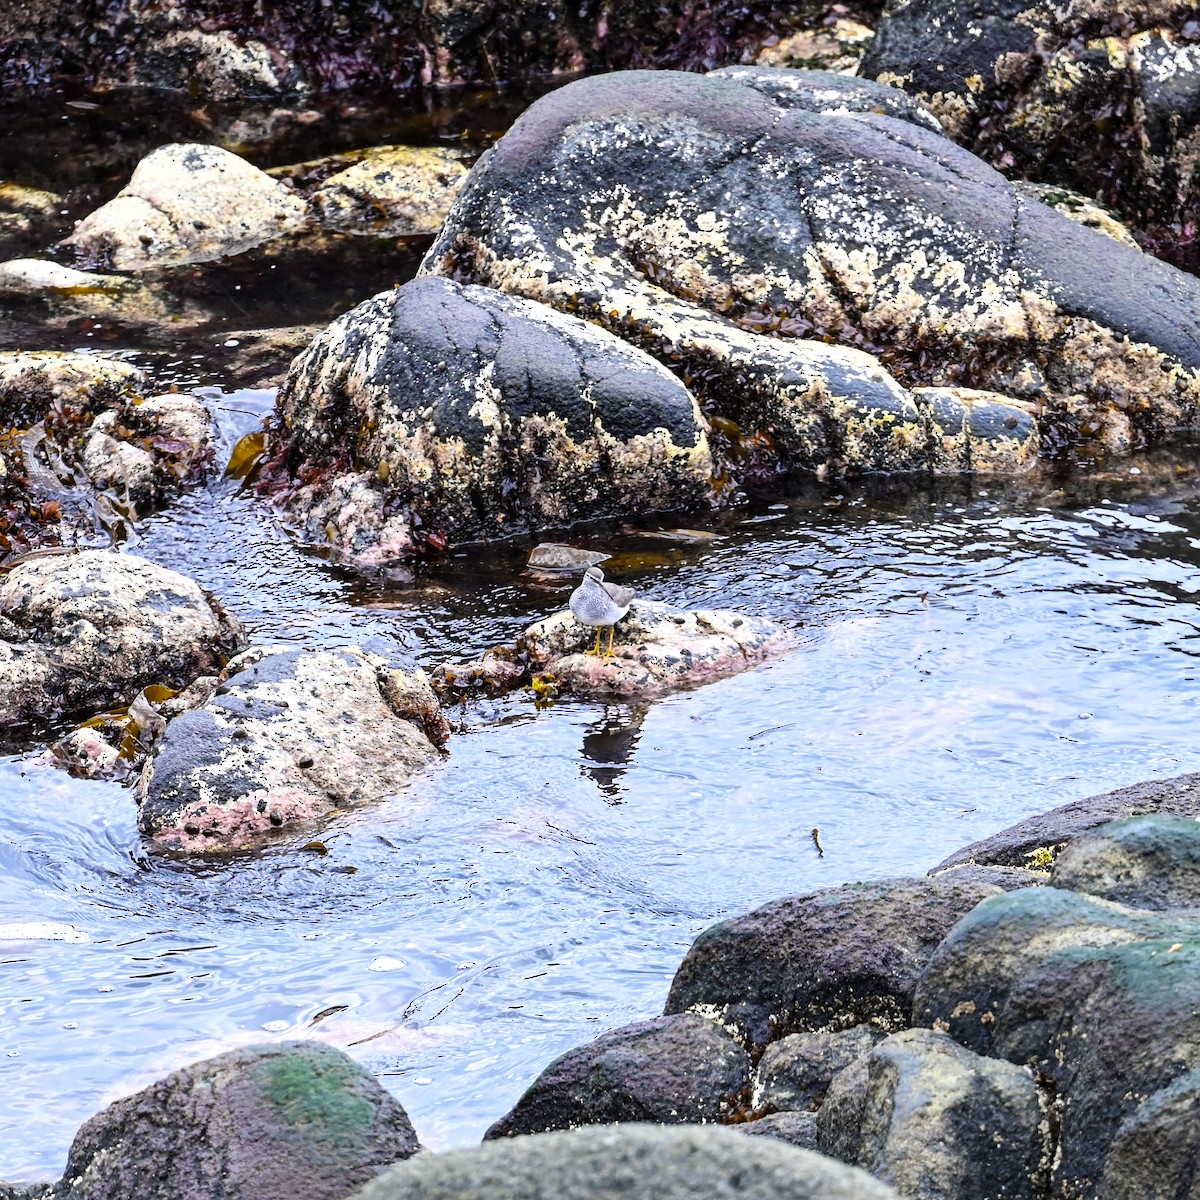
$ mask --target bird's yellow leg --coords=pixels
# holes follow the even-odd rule
[[[609,632],[610,634],[608,651],[606,657],[610,658],[614,657],[613,642],[614,644],[615,629],[615,625],[609,625]]]
[[[601,652],[601,643],[602,627],[598,626],[597,629],[595,646],[591,652],[594,656],[600,656]]]

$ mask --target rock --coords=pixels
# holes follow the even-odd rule
[[[436,759],[448,732],[424,673],[392,672],[381,659],[350,647],[333,651],[253,650],[228,664],[221,684],[206,703],[172,719],[138,780],[139,827],[159,848],[186,853],[242,850],[308,828],[339,809],[363,804],[402,790],[411,776]]]
[[[1163,780],[1155,779],[1070,803],[1030,818],[955,852],[932,870],[931,875],[967,863],[1028,867],[1032,863],[1040,864],[1043,870],[1049,869],[1059,849],[1072,839],[1099,826],[1126,817],[1157,814],[1200,817],[1200,773]]]
[[[1013,184],[1019,193],[1052,208],[1080,224],[1097,231],[1131,248],[1140,249],[1139,244],[1127,225],[1113,213],[1091,198],[1058,186],[1014,180]]]
[[[1119,209],[1143,229],[1143,240],[1166,258],[1194,270],[1200,263],[1200,248],[1191,229],[1200,210],[1200,195],[1194,179],[1197,151],[1192,131],[1200,106],[1200,62],[1188,13],[1180,5],[1092,0],[1026,3],[1008,0],[959,7],[944,0],[917,0],[887,6],[860,73],[899,86],[928,104],[955,139],[1006,171],[1067,187]]]
[[[1166,1087],[1151,1095],[1122,1123],[1115,1137],[1104,1168],[1102,1193],[1107,1200],[1170,1200],[1188,1196],[1195,1191],[1197,1161],[1200,1156],[1200,1126],[1196,1121],[1197,1106],[1200,1102],[1200,1072],[1200,1067],[1187,1072]]]
[[[736,1030],[749,1046],[761,1047],[792,1032],[840,1028],[869,1023],[888,1033],[908,1027],[916,980],[947,931],[982,899],[998,894],[994,885],[960,883],[951,878],[882,880],[781,899],[710,927],[696,939],[673,979],[666,1006],[667,1013],[694,1011]]]
[[[1031,1072],[1027,1068],[973,1054],[943,1034],[928,1029],[910,1029],[891,1035],[872,1050],[861,1065],[840,1078],[816,1117],[819,1147],[867,1170],[904,1196],[930,1200],[961,1200],[968,1197],[1001,1197],[1031,1200],[1045,1195],[1044,1176],[1049,1163],[1047,1127]]]
[[[588,567],[608,560],[612,555],[594,551],[590,551],[560,543],[541,543],[531,550],[527,560],[529,566],[544,570],[583,571]]]
[[[446,149],[398,147],[380,147],[364,159],[326,179],[311,196],[310,203],[316,219],[325,228],[341,232],[379,236],[402,236],[437,233],[444,221],[468,171],[461,159]]]
[[[274,472],[264,471],[263,483],[307,542],[331,547],[348,563],[374,568],[433,545],[508,536],[591,517],[670,509],[707,502],[711,493],[709,452],[704,426],[686,389],[655,360],[592,325],[525,300],[440,279],[422,279],[371,299],[336,321],[295,363],[280,395]]]
[[[212,261],[242,252],[298,228],[304,220],[306,206],[287,189],[236,155],[217,147],[192,144],[170,144],[156,149],[139,163],[127,185],[115,198],[85,218],[61,245],[73,252],[83,267],[128,271]]]
[[[1200,822],[1193,818],[1162,816],[1141,816],[1109,824],[1075,838],[1056,857],[1051,879],[1052,886],[1082,892],[1133,907],[1157,910],[1176,907],[1200,907]]]
[[[177,1200],[339,1200],[350,1195],[386,1167],[415,1153],[420,1147],[405,1110],[368,1073],[342,1052],[316,1042],[290,1042],[236,1050],[177,1071],[133,1096],[114,1103],[84,1124],[72,1143],[65,1174],[53,1193],[62,1200],[156,1200],[167,1195]]]
[[[771,1114],[732,1126],[733,1130],[750,1135],[772,1137],[804,1150],[817,1151],[816,1113],[785,1111]]]
[[[552,677],[558,690],[580,696],[642,696],[705,683],[739,672],[795,645],[792,631],[772,620],[724,610],[681,610],[657,601],[634,600],[627,616],[616,625],[614,657],[610,659],[590,654],[595,638],[595,628],[579,624],[569,612],[557,613],[527,628],[521,642],[533,669]]]
[[[51,746],[50,754],[54,762],[77,778],[98,779],[116,778],[120,773],[121,761],[119,749],[98,730],[84,726],[74,730]]]
[[[1053,1101],[1057,1135],[1050,1195],[1088,1197],[1099,1193],[1109,1152],[1122,1125],[1143,1107],[1147,1097],[1171,1084],[1200,1060],[1200,917],[1195,910],[1143,911],[1050,886],[1016,891],[986,900],[960,921],[934,953],[918,984],[913,1005],[914,1022],[939,1028],[973,1052],[1030,1067]],[[1145,1179],[1143,1195],[1152,1193],[1152,1179]]]
[[[49,1183],[15,1184],[0,1180],[0,1200],[42,1200],[52,1195],[53,1185]]]
[[[752,1103],[756,1108],[765,1106],[770,1110],[815,1110],[820,1104],[833,1077],[857,1059],[867,1054],[884,1035],[878,1030],[865,1024],[846,1029],[792,1034],[768,1046],[758,1065],[754,1081]]]
[[[130,555],[99,551],[28,558],[0,576],[0,728],[31,722],[44,723],[64,715],[88,713],[129,702],[144,687],[155,683],[180,688],[202,674],[215,672],[236,650],[242,638],[238,627],[213,598],[189,578]]]
[[[803,30],[785,37],[761,51],[755,60],[757,66],[802,69],[816,69],[854,75],[864,52],[874,37],[874,29],[857,21],[839,17],[829,22],[823,22],[820,28]]]
[[[528,673],[528,657],[517,647],[501,647],[487,652],[480,660],[472,662],[452,662],[439,665],[432,670],[430,678],[435,694],[445,703],[455,702],[476,693],[497,694],[514,690],[524,682]]]
[[[108,70],[105,75],[105,83],[181,89],[219,101],[236,101],[243,104],[250,98],[275,96],[304,90],[296,76],[297,66],[256,38],[247,38],[238,31],[224,30],[213,32],[196,29],[175,29],[145,46],[143,52]]]
[[[102,408],[140,390],[146,382],[142,372],[127,363],[90,354],[48,351],[0,351],[0,423],[7,427],[26,428],[44,419],[49,407],[74,405],[82,410]]]
[[[720,1200],[736,1195],[741,1200],[895,1200],[895,1192],[859,1171],[766,1138],[747,1139],[720,1128],[667,1128],[627,1124],[560,1132],[486,1143],[482,1147],[435,1155],[423,1154],[383,1175],[359,1193],[355,1200],[540,1200],[553,1195],[558,1200]]]
[[[81,290],[105,293],[119,293],[137,285],[125,277],[84,272],[52,261],[35,259],[14,259],[0,263],[0,294],[18,294],[27,295],[39,292],[60,292],[69,294]]]
[[[593,1042],[562,1055],[543,1071],[511,1110],[489,1128],[484,1140],[599,1124],[642,1121],[663,1124],[715,1123],[730,1114],[749,1087],[750,1062],[745,1052],[722,1028],[699,1017],[686,1014],[644,1021],[604,1034]]]
[[[615,73],[576,81],[537,101],[473,170],[422,269],[580,313],[673,365],[721,436],[712,442],[719,478],[777,487],[780,472],[1019,472],[1041,458],[1122,455],[1142,445],[1167,443],[1195,425],[1200,383],[1200,282],[1028,199],[991,168],[935,131],[930,115],[895,90],[832,74],[739,67],[704,77],[666,72]]]

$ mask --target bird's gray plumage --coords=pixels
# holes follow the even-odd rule
[[[570,596],[570,611],[581,624],[600,628],[613,625],[625,616],[635,593],[633,589],[604,581],[602,569],[591,566],[585,573],[580,585]]]

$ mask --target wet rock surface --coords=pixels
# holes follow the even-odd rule
[[[517,297],[430,277],[375,297],[338,320],[295,363],[279,396],[277,441],[264,482],[304,541],[326,547],[351,564],[369,567],[412,556],[427,545],[501,537],[589,516],[621,515],[704,504],[712,491],[706,429],[686,388],[653,359],[593,325]]]
[[[867,1022],[887,1032],[908,1027],[914,987],[931,955],[956,922],[981,900],[999,891],[993,885],[937,880],[904,879],[858,884],[780,900],[710,927],[696,939],[674,977],[666,1005],[667,1013],[696,1011],[738,1031],[748,1046],[761,1047],[791,1032],[843,1028]]]
[[[169,721],[138,781],[139,827],[159,848],[182,853],[226,852],[259,846],[277,836],[313,827],[332,813],[401,791],[413,774],[436,760],[449,732],[425,675],[392,671],[382,660],[352,648],[331,651],[253,650],[231,663],[209,699]]]
[[[233,1051],[177,1071],[137,1094],[112,1104],[81,1127],[72,1145],[65,1174],[52,1193],[61,1200],[148,1200],[169,1195],[179,1200],[341,1200],[392,1164],[413,1155],[420,1147],[405,1110],[366,1071],[341,1052],[315,1042],[293,1042]]]
[[[861,67],[862,74],[897,85],[928,103],[954,138],[1002,169],[1070,187],[1118,207],[1141,227],[1141,239],[1159,255],[1194,270],[1200,263],[1194,227],[1200,204],[1195,182],[1197,114],[1200,110],[1200,32],[1193,9],[1185,4],[1072,0],[1062,4],[1022,3],[1010,0],[956,6],[943,0],[918,0],[888,6]]]
[[[104,270],[137,271],[149,268],[212,261],[247,250],[299,228],[306,214],[305,204],[285,187],[240,157],[218,147],[195,144],[170,144],[156,149],[139,163],[128,184],[116,197],[83,220],[63,244],[83,266]]]
[[[731,447],[713,441],[715,459],[737,483],[795,468],[819,471],[1020,471],[1039,458],[1107,458],[1175,438],[1192,425],[1200,390],[1198,281],[1029,199],[995,171],[932,128],[932,118],[893,90],[831,74],[740,68],[705,77],[668,73],[619,73],[576,82],[536,102],[472,172],[423,269],[505,290],[594,320],[672,365]]]
[[[484,1140],[598,1124],[645,1121],[663,1125],[716,1123],[731,1113],[749,1086],[750,1061],[745,1051],[720,1027],[699,1017],[685,1014],[658,1018],[618,1029],[566,1054],[547,1067],[513,1108],[487,1131]]]
[[[558,691],[579,696],[638,696],[698,685],[736,673],[794,646],[797,641],[789,629],[769,619],[723,610],[681,610],[660,602],[635,600],[626,617],[615,626],[614,658],[592,655],[595,630],[578,622],[568,611],[556,614],[527,628],[522,643],[532,669],[551,681]]]
[[[794,1033],[770,1044],[759,1062],[754,1079],[753,1105],[771,1110],[798,1111],[815,1110],[821,1103],[832,1079],[855,1060],[866,1055],[885,1036],[878,1030],[866,1024],[847,1029]]]
[[[30,558],[0,575],[0,727],[51,720],[63,715],[84,714],[131,701],[142,688],[155,683],[180,688],[204,673],[215,673],[236,650],[242,637],[235,622],[191,579],[133,556],[102,551],[87,551]]]
[[[838,1076],[816,1118],[819,1149],[864,1168],[905,1196],[933,1200],[960,1200],[965,1197],[1035,1198],[1044,1195],[1044,1175],[1049,1163],[1048,1127],[1030,1069],[969,1052],[944,1034],[926,1029],[910,1029],[891,1035],[871,1051],[857,1068]]]
[[[421,1156],[383,1175],[359,1193],[359,1200],[431,1200],[452,1195],[460,1200],[537,1200],[550,1194],[564,1200],[715,1200],[735,1194],[745,1200],[886,1200],[896,1194],[862,1172],[767,1138],[742,1138],[727,1130],[704,1128],[664,1128],[627,1124],[494,1141],[476,1149]]]

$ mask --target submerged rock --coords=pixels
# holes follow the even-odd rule
[[[477,1148],[435,1155],[423,1154],[381,1176],[361,1191],[357,1200],[546,1200],[617,1200],[722,1200],[735,1195],[741,1200],[896,1200],[896,1193],[857,1170],[770,1139],[745,1139],[727,1130],[697,1127],[665,1128],[635,1124],[622,1124],[494,1141]]]
[[[259,846],[275,836],[309,828],[334,812],[401,791],[414,773],[434,761],[449,732],[425,675],[391,670],[382,660],[352,648],[332,651],[252,650],[230,663],[213,695],[200,706],[170,720],[138,782],[140,830],[161,848],[185,853],[234,851]]]
[[[1044,1196],[1044,1174],[1049,1165],[1050,1139],[1032,1073],[1025,1067],[971,1053],[943,1034],[927,1029],[909,1029],[886,1038],[855,1067],[837,1076],[816,1118],[819,1149],[867,1170],[903,1195],[924,1200],[982,1200],[986,1197],[1029,1200]]]
[[[284,186],[241,158],[218,147],[193,144],[172,144],[156,149],[139,163],[127,185],[116,197],[84,219],[63,243],[85,266],[126,271],[211,261],[244,251],[299,228],[305,218],[306,206]]]
[[[449,220],[425,259],[424,271],[501,289],[588,317],[674,366],[730,446],[714,439],[716,462],[736,480],[796,468],[823,471],[1019,471],[1041,456],[1123,454],[1140,445],[1170,441],[1195,426],[1200,387],[1200,282],[1030,200],[991,168],[944,137],[931,117],[897,90],[830,74],[740,67],[705,77],[665,72],[618,73],[577,81],[538,101],[473,169]]]
[[[531,549],[527,561],[529,566],[544,570],[563,571],[579,571],[608,560],[611,556],[605,553],[587,550],[561,543],[543,543]]]
[[[786,627],[768,618],[745,615],[729,610],[682,610],[660,602],[636,599],[615,629],[614,658],[601,657],[589,653],[595,641],[595,629],[580,624],[569,611],[558,613],[532,625],[526,630],[521,643],[533,670],[553,679],[557,691],[583,696],[642,696],[706,683],[739,672],[796,645],[795,635]]]
[[[116,1102],[86,1122],[74,1138],[64,1176],[53,1191],[58,1200],[161,1200],[214,1200],[342,1200],[393,1163],[414,1155],[420,1146],[405,1110],[362,1068],[342,1052],[316,1042],[294,1042],[236,1050],[179,1070],[131,1097]]]
[[[747,1045],[758,1048],[793,1031],[845,1028],[867,1022],[887,1032],[908,1027],[917,979],[947,932],[982,900],[999,892],[994,885],[957,880],[905,879],[863,883],[782,899],[710,927],[696,939],[675,975],[666,1004],[667,1013],[693,1011],[737,1030]]]
[[[622,515],[705,503],[712,489],[706,428],[684,386],[652,358],[583,320],[495,291],[429,278],[372,298],[338,320],[295,362],[278,400],[279,435],[264,483],[306,542],[326,547],[351,564],[370,567],[413,555],[425,546],[491,538],[554,526],[587,516]]]
[[[82,551],[27,559],[0,575],[0,727],[47,722],[63,715],[84,714],[130,702],[146,685],[159,684],[180,688],[204,673],[215,673],[236,651],[242,638],[238,627],[213,598],[189,578],[133,556],[102,551]]]
[[[559,1057],[544,1070],[508,1113],[490,1127],[484,1140],[597,1124],[644,1121],[660,1124],[699,1124],[715,1122],[730,1114],[748,1087],[750,1063],[745,1051],[719,1026],[690,1014],[655,1018],[618,1029]]]

